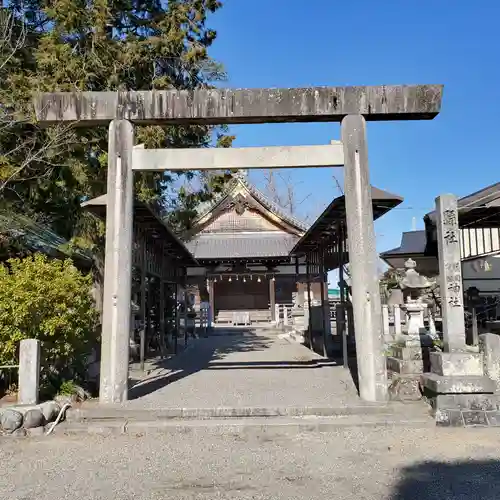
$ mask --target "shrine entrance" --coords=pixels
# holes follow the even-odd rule
[[[128,398],[128,362],[131,302],[133,209],[133,171],[196,170],[226,170],[256,168],[295,168],[344,166],[346,220],[352,289],[352,300],[356,339],[360,397],[367,401],[384,401],[387,397],[387,391],[380,293],[377,277],[378,256],[376,250],[366,136],[366,121],[432,119],[440,112],[442,93],[442,85],[404,85],[371,87],[323,87],[299,89],[208,89],[191,91],[94,92],[41,94],[34,99],[37,120],[45,126],[63,121],[82,126],[109,124],[108,173],[108,192],[106,226],[106,246],[100,401],[104,403],[120,403]],[[134,149],[134,124],[235,124],[299,122],[334,122],[341,122],[341,143],[319,146],[274,147],[266,148],[228,148],[150,150]]]

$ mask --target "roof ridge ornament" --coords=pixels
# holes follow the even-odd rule
[[[232,175],[235,177],[235,178],[243,180],[247,180],[248,176],[248,170],[246,169],[241,169]]]

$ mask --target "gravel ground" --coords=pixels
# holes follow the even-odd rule
[[[168,361],[130,390],[128,406],[146,408],[182,407],[187,408],[273,406],[342,406],[346,404],[359,404],[357,392],[349,371],[340,366],[313,367],[311,361],[320,358],[304,346],[287,341],[271,331],[250,332],[246,335],[222,335],[197,339],[187,351]]]
[[[104,438],[96,436],[74,437],[57,436],[27,440],[0,439],[0,498],[8,500],[80,500],[232,499],[294,499],[309,500],[338,498],[344,500],[384,499],[407,500],[491,500],[500,498],[500,436],[495,429],[363,429],[351,428],[329,433],[292,434],[273,439],[257,433],[232,436],[203,436],[188,434]]]

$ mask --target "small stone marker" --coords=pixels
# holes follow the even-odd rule
[[[18,404],[37,404],[39,395],[40,358],[40,341],[33,339],[25,339],[20,342],[19,380],[19,385]]]
[[[456,195],[446,194],[436,198],[437,227],[438,253],[439,257],[439,279],[442,307],[444,350],[448,352],[463,349],[465,345],[465,328],[463,298],[460,247],[457,202]]]

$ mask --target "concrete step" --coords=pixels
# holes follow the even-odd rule
[[[198,408],[167,408],[155,409],[126,406],[100,406],[96,404],[90,404],[79,408],[69,409],[66,415],[66,422],[83,422],[111,420],[136,421],[209,420],[214,419],[219,420],[223,419],[227,420],[248,418],[309,417],[349,417],[355,415],[365,417],[374,415],[403,417],[407,416],[418,417],[429,414],[429,408],[421,402],[408,404],[396,402],[385,404],[357,404],[335,407],[307,407],[303,406],[289,407],[234,407]]]
[[[385,427],[430,428],[435,426],[434,418],[427,414],[409,415],[406,419],[403,415],[385,414],[372,414],[370,415],[342,415],[327,417],[319,417],[314,415],[297,417],[235,418],[229,419],[155,420],[97,419],[85,422],[64,422],[55,429],[55,434],[93,434],[110,435],[125,434],[137,436],[154,433],[208,433],[220,435],[249,433],[254,432],[277,436],[294,434],[302,432],[330,432],[348,428]]]

